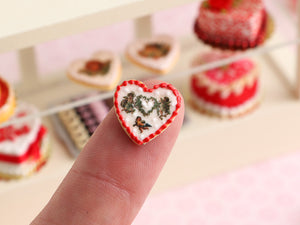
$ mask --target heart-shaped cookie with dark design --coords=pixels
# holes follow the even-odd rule
[[[93,54],[91,58],[87,60],[82,59],[72,62],[68,69],[67,74],[70,79],[81,84],[99,89],[104,91],[109,90],[115,88],[119,81],[121,77],[121,63],[118,57],[113,53],[109,51],[100,51]]]
[[[137,40],[128,45],[126,52],[127,58],[133,63],[152,72],[159,74],[166,74],[172,69],[179,57],[179,50],[180,50],[178,42],[172,37],[167,35],[160,35],[150,38]]]
[[[125,131],[134,142],[140,145],[144,144],[150,141],[165,130],[172,122],[178,113],[178,111],[181,106],[181,98],[179,93],[171,84],[163,83],[156,85],[152,88],[147,88],[142,82],[135,80],[124,81],[125,82],[118,86],[114,96],[114,104],[116,113],[121,125]]]

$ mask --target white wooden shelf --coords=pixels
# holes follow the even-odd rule
[[[0,9],[0,21],[4,21],[0,27],[0,52],[2,52],[30,47],[39,43],[94,29],[118,22],[145,16],[161,10],[174,7],[196,1],[194,0],[169,0],[165,1],[157,0],[87,0],[83,1],[59,0],[46,0],[42,1],[36,0],[29,0],[25,1],[11,0],[2,5]]]

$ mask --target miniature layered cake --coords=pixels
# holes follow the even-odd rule
[[[262,0],[206,0],[201,4],[198,17],[195,24],[195,32],[200,39],[206,43],[220,48],[241,49],[245,49],[254,47],[264,42],[265,39],[268,32],[268,17]]]
[[[202,112],[220,117],[238,117],[254,109],[259,103],[259,87],[258,70],[256,64],[252,61],[248,59],[242,59],[229,64],[225,66],[216,68],[193,75],[191,79],[191,101],[194,107]],[[229,56],[219,52],[212,52],[210,53],[203,54],[199,57],[197,57],[193,63],[193,67],[199,65],[206,63]]]
[[[85,145],[98,126],[103,120],[109,111],[109,107],[102,101],[98,101],[82,106],[73,108],[69,110],[63,111],[59,113],[53,117],[54,124],[58,133],[60,134],[59,137],[62,138],[71,154],[75,157],[78,155]],[[91,96],[93,96],[96,94],[92,94],[87,96],[82,96],[72,100],[77,100]]]
[[[46,128],[41,123],[40,117],[35,119],[0,128],[0,179],[16,179],[28,176],[37,171],[45,164],[49,154],[49,140]],[[37,108],[23,103],[18,106],[14,115],[12,118],[18,118],[33,114],[37,112]]]
[[[1,123],[7,120],[13,115],[15,106],[15,96],[12,88],[4,79],[0,78],[0,123]]]

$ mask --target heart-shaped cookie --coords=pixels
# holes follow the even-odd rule
[[[72,80],[81,84],[85,85],[102,90],[110,90],[114,88],[118,83],[121,77],[121,63],[118,57],[113,53],[109,51],[100,51],[93,54],[91,58],[87,60],[82,59],[72,62],[67,71],[67,76]]]
[[[10,118],[13,115],[15,107],[15,96],[14,92],[12,88],[4,79],[0,78],[0,123],[4,122]]]
[[[147,88],[142,82],[134,80],[124,81],[125,82],[118,86],[114,96],[114,104],[116,113],[122,126],[131,139],[136,143],[140,145],[144,144],[148,142],[164,131],[176,116],[181,105],[181,98],[179,92],[171,85],[166,83],[162,83],[151,88]]]
[[[149,70],[152,72],[159,74],[166,74],[172,69],[176,62],[179,57],[179,52],[180,50],[178,42],[172,37],[167,35],[159,35],[154,37],[146,39],[141,39],[136,41],[129,44],[126,51],[126,55],[129,60],[133,63],[141,67]]]

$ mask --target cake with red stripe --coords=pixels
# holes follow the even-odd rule
[[[9,119],[13,114],[15,106],[15,97],[14,92],[12,88],[5,80],[0,77],[0,123],[1,123]]]
[[[35,118],[35,119],[0,128],[0,179],[16,179],[28,176],[35,172],[43,165],[44,165],[48,157],[48,148],[49,140],[46,128],[41,123],[41,118]],[[12,118],[18,118],[37,113],[37,108],[23,103],[18,106],[14,115]]]
[[[212,69],[193,75],[191,79],[191,97],[193,105],[202,112],[221,117],[236,117],[244,114],[255,108],[259,102],[259,81],[258,77],[259,73],[256,65],[251,59],[241,59],[225,66]],[[204,63],[208,63],[218,59],[230,56],[226,53],[216,52],[210,52],[201,55],[194,60],[193,66],[198,66]]]
[[[204,42],[217,47],[235,49],[245,49],[257,46],[257,45],[262,44],[269,34],[268,28],[271,24],[271,20],[266,12],[265,7],[262,0],[206,0],[200,5],[199,14],[196,20],[194,30],[198,37]]]

